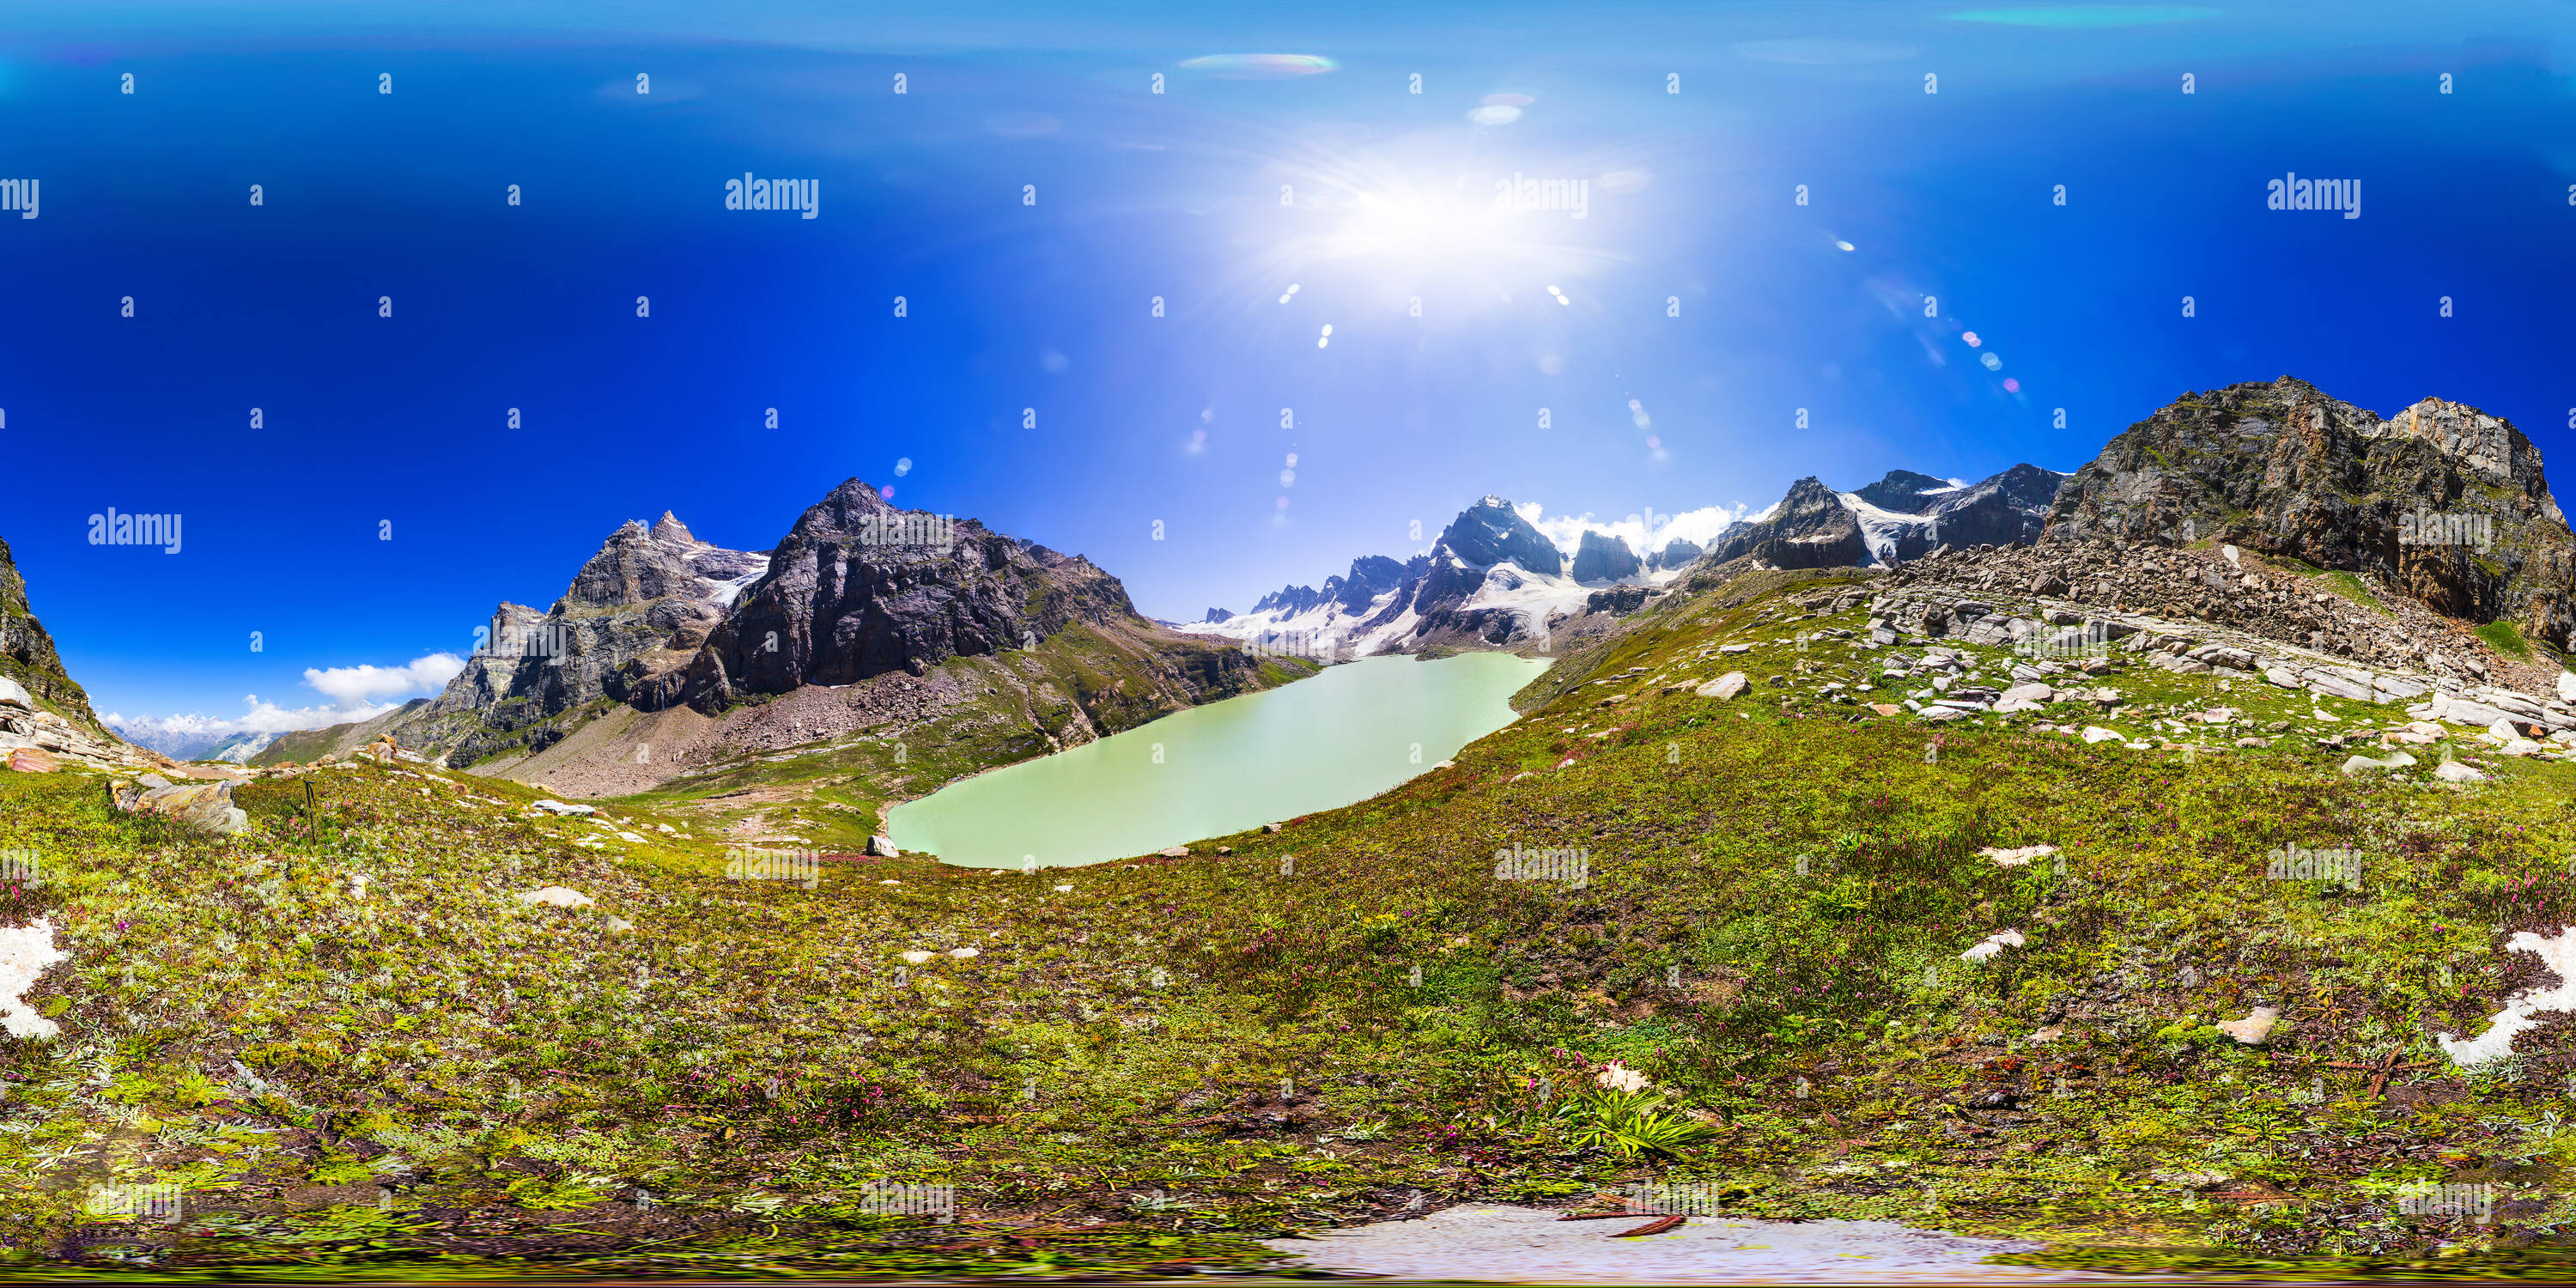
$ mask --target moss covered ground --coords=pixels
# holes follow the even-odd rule
[[[253,835],[220,841],[108,811],[95,778],[0,774],[0,849],[34,850],[43,880],[11,890],[8,921],[47,917],[67,953],[29,995],[62,1036],[0,1043],[0,1237],[19,1274],[460,1276],[560,1271],[864,1276],[1141,1274],[1265,1265],[1258,1237],[1486,1198],[1562,1203],[1641,1181],[1697,1186],[1746,1216],[1865,1217],[2046,1240],[2054,1263],[2329,1276],[2408,1266],[2497,1274],[2548,1270],[2576,1218],[2570,1019],[2546,1014],[2510,1059],[2463,1073],[2435,1039],[2476,1034],[2509,994],[2551,981],[2507,936],[2576,923],[2574,768],[2459,750],[2494,778],[2454,787],[2417,766],[2345,777],[2343,739],[2400,718],[2391,709],[2133,667],[2099,678],[2124,700],[1932,726],[1873,713],[1882,659],[1785,606],[1813,577],[1672,598],[1531,686],[1525,717],[1383,796],[1155,860],[1007,875],[903,861],[825,863],[814,884],[733,880],[703,820],[676,798],[607,803],[596,820],[537,814],[524,787],[447,771],[356,765],[243,787]],[[178,1184],[186,1212],[176,1225],[96,1216],[97,1186]],[[2267,877],[2286,849],[2353,852],[2359,884]],[[956,1223],[881,1211],[889,1184],[954,1186]],[[1643,1075],[1660,1104],[1577,1097],[1610,1064]],[[2215,1028],[2265,1005],[2283,1013],[2265,1046],[2244,1046]],[[593,907],[529,906],[512,896],[550,884],[582,891]],[[1734,668],[1757,683],[1723,703],[1686,687]],[[1960,954],[2006,928],[2026,941],[1979,964]],[[2485,1222],[2420,1197],[2466,1192],[2490,1201]],[[2008,868],[1980,851],[2036,844],[2057,852]],[[1621,1137],[1615,1117],[1707,1129]],[[2090,723],[2129,737],[2090,745],[2062,731]],[[1964,649],[1989,680],[2013,659]]]

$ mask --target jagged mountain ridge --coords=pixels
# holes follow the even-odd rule
[[[875,738],[962,718],[987,764],[1075,745],[1185,706],[1287,679],[1226,644],[1171,632],[1137,615],[1121,583],[1089,562],[961,520],[894,508],[866,483],[850,478],[805,512],[768,553],[736,551],[698,540],[674,515],[614,532],[547,612],[503,601],[485,633],[487,646],[438,695],[372,721],[281,738],[260,763],[341,751],[380,736],[462,767],[514,777],[545,776],[572,795],[632,791],[762,752],[865,731]],[[946,675],[942,665],[961,658],[980,664],[972,674]]]
[[[1922,557],[1943,546],[2030,544],[2040,538],[2049,508],[2067,475],[2028,464],[2020,464],[1972,484],[1962,485],[1912,471],[1892,470],[1876,482],[1847,493],[1834,492],[1813,475],[1795,482],[1779,504],[1727,530],[1707,556],[1718,565],[1743,557],[1774,568],[1896,565]]]
[[[1182,629],[1258,642],[1291,638],[1291,647],[1306,647],[1309,637],[1331,638],[1339,656],[1418,651],[1428,647],[1498,647],[1543,634],[1557,617],[1586,612],[1597,587],[1675,573],[1703,554],[1700,545],[1677,538],[1643,555],[1610,533],[1585,530],[1571,559],[1504,499],[1490,494],[1458,514],[1426,551],[1401,562],[1381,555],[1358,558],[1347,575],[1326,579],[1321,590],[1295,584],[1264,596],[1242,614],[1212,607],[1205,618]],[[1614,598],[1622,613],[1643,600],[1643,586],[1635,596]]]

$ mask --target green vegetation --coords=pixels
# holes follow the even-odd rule
[[[2333,593],[2383,615],[2388,615],[2390,610],[2355,573],[2337,570],[2320,574],[2314,578],[2316,583]]]
[[[421,1274],[559,1269],[901,1276],[1257,1266],[1256,1236],[1476,1197],[1555,1200],[1647,1179],[1715,1185],[1747,1216],[1872,1218],[2046,1239],[2062,1264],[2386,1267],[2454,1244],[2485,1265],[2574,1221],[2570,1019],[2550,1016],[2514,1059],[2462,1076],[2439,1049],[2546,977],[2510,932],[2555,933],[2576,903],[2576,767],[2499,759],[2492,782],[2454,788],[2416,767],[2356,778],[2292,724],[2376,728],[2389,709],[2152,670],[2118,674],[2122,711],[2071,704],[1934,728],[1766,680],[1873,682],[1879,658],[1784,610],[1817,576],[1671,599],[1532,685],[1528,715],[1397,790],[1269,832],[1208,839],[1193,858],[1016,875],[902,862],[824,864],[816,887],[723,878],[722,845],[690,802],[738,789],[715,775],[578,820],[534,815],[513,783],[369,765],[316,774],[328,826],[313,840],[292,778],[243,788],[256,836],[216,841],[105,811],[94,780],[0,774],[0,846],[38,850],[47,876],[9,911],[50,917],[70,954],[30,995],[64,1037],[0,1043],[0,1240],[61,1249],[91,1184],[181,1182],[195,1214],[177,1230],[93,1220],[80,1236],[126,1250],[120,1272]],[[957,768],[933,745],[890,767],[865,743],[756,770],[859,809],[901,775]],[[2492,1185],[2500,1224],[2400,1214],[2395,1195],[2430,1181]],[[872,1183],[955,1184],[960,1225],[872,1211]],[[2359,852],[2362,888],[2265,877],[2286,846]],[[1497,850],[1582,850],[1587,881],[1497,880]],[[2243,1046],[2214,1029],[2263,1005],[2285,1013],[2267,1046]],[[1732,669],[1758,684],[1728,704],[1664,689]],[[2087,744],[2037,726],[2088,722],[2168,745]],[[532,907],[511,897],[550,883],[584,892],[596,907]],[[1613,1062],[1652,1083],[1634,1097],[1591,1090]],[[2005,928],[2027,940],[1980,965],[1960,954]],[[1980,851],[2031,844],[2057,854],[2005,868]],[[2238,710],[2229,727],[2184,719],[2217,704]]]
[[[2482,641],[2501,654],[2518,658],[2529,658],[2532,654],[2530,646],[2512,621],[2500,619],[2474,628],[2473,633]]]

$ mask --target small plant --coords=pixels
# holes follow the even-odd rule
[[[523,1208],[541,1211],[571,1211],[589,1207],[607,1199],[610,1178],[576,1173],[568,1173],[556,1179],[529,1177],[511,1182],[506,1188],[510,1201]]]
[[[1661,1112],[1664,1097],[1642,1093],[1606,1089],[1575,1095],[1558,1108],[1557,1117],[1571,1122],[1570,1138],[1579,1148],[1601,1148],[1621,1158],[1632,1159],[1651,1154],[1671,1155],[1714,1134],[1709,1126],[1677,1113]]]

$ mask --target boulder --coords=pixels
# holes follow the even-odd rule
[[[533,803],[534,808],[561,816],[566,815],[584,816],[596,814],[596,807],[584,804],[574,804],[551,799],[541,799]]]
[[[2431,718],[2490,729],[2497,721],[2507,719],[2508,713],[2496,707],[2446,694],[2436,694],[2432,702]]]
[[[2029,682],[2017,684],[2003,691],[1993,708],[2000,713],[2036,709],[2056,699],[2057,694],[2054,687],[2043,683]]]
[[[2576,673],[2562,670],[2556,680],[2556,692],[2562,701],[2576,703]]]
[[[2460,761],[2444,761],[2437,765],[2433,771],[2434,777],[2444,782],[2472,782],[2485,780],[2489,775]]]
[[[35,773],[54,772],[60,768],[60,761],[51,754],[33,747],[21,747],[9,752],[5,763],[7,768],[14,771]]]
[[[2026,940],[2018,930],[2009,929],[1990,935],[1960,955],[1961,959],[1972,962],[1983,962],[1999,954],[2004,948],[2025,946]]]
[[[2296,689],[2301,687],[2297,674],[2288,668],[2276,666],[2263,671],[2262,676],[2269,683],[2285,689]]]
[[[226,835],[244,834],[250,829],[246,813],[231,804],[232,782],[196,782],[174,785],[157,776],[147,775],[136,782],[119,784],[113,790],[116,807],[123,812],[157,815],[190,829]]]
[[[0,706],[32,711],[35,707],[34,700],[28,691],[8,676],[0,675]]]
[[[2256,1046],[2263,1045],[2273,1031],[2281,1015],[2280,1009],[2271,1007],[2255,1007],[2245,1019],[2221,1022],[2214,1027],[2242,1045]]]
[[[530,892],[523,892],[514,896],[522,903],[567,908],[593,905],[594,901],[591,897],[562,886],[549,885]]]
[[[2408,767],[2417,763],[2415,758],[2406,752],[2398,751],[2385,758],[2376,760],[2356,755],[2348,758],[2341,767],[2341,772],[2347,776],[2373,769],[2394,769]]]
[[[2033,859],[2058,853],[2058,846],[2040,844],[2020,847],[2006,848],[1986,847],[1980,851],[1980,856],[1989,858],[1996,866],[2003,867],[2027,866]]]
[[[2380,700],[2407,701],[2420,696],[2429,690],[2429,685],[2419,681],[2394,676],[2374,676],[2372,683],[2374,691],[2383,696]]]
[[[1182,858],[1190,856],[1190,851],[1186,845],[1176,845],[1162,849],[1159,853],[1160,857],[1173,858]]]
[[[890,858],[901,858],[901,852],[888,836],[880,834],[870,836],[865,853],[872,856]]]
[[[1750,684],[1749,676],[1745,672],[1736,671],[1727,673],[1714,681],[1702,686],[1696,691],[1699,696],[1723,701],[1731,699],[1744,691]]]
[[[2373,701],[2372,690],[2367,682],[2357,683],[2340,675],[2320,669],[2313,669],[2302,674],[2306,688],[2313,692],[2355,701]]]

